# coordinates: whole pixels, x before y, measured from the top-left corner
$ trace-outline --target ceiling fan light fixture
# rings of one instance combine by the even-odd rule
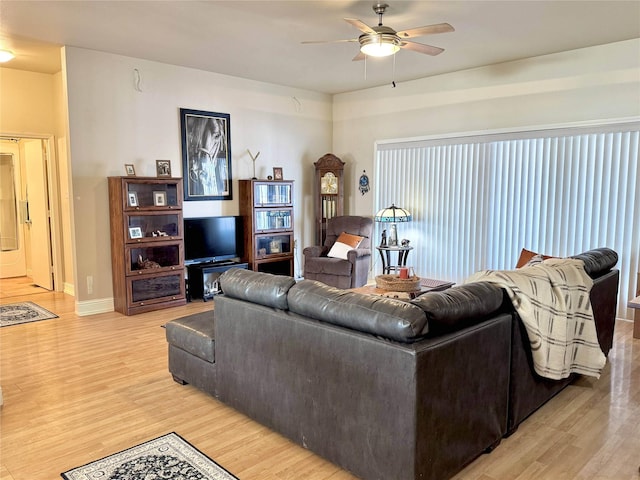
[[[384,34],[371,34],[361,35],[359,39],[361,52],[368,56],[379,57],[383,57],[392,55],[396,53],[400,50],[400,41],[396,35]]]
[[[4,63],[9,61],[16,57],[15,56],[12,52],[8,50],[0,49],[0,63]]]

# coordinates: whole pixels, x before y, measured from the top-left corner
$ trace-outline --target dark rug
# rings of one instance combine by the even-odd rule
[[[177,434],[173,432],[77,468],[68,471],[61,474],[62,478],[68,480],[85,480],[89,479],[114,480],[238,480],[238,478],[230,473],[198,450]]]
[[[0,306],[0,327],[15,325],[30,322],[54,318],[58,318],[58,316],[32,302],[19,302]]]

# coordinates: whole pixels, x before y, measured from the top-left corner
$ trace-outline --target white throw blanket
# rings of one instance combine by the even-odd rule
[[[465,283],[486,281],[497,285],[506,290],[526,329],[530,341],[535,371],[540,375],[547,378],[556,379],[566,378],[573,372],[598,378],[606,360],[598,342],[594,318],[589,296],[593,281],[585,271],[583,261],[575,259],[549,259],[541,263],[516,270],[502,271],[481,271],[470,276]]]

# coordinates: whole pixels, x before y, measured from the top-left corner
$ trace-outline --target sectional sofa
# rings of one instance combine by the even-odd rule
[[[166,330],[169,347],[169,370],[177,382],[190,383],[361,478],[386,480],[445,479],[454,475],[477,456],[496,447],[503,437],[514,431],[520,422],[570,383],[572,377],[558,382],[540,378],[532,369],[528,344],[519,325],[520,321],[503,289],[488,283],[463,284],[442,292],[427,293],[410,302],[339,290],[308,279],[297,283],[292,278],[232,269],[219,278],[224,294],[215,298],[215,319],[211,312],[169,322]],[[597,249],[578,256],[585,261],[585,270],[594,280],[591,296],[600,344],[605,352],[611,347],[617,291],[617,255],[609,249]]]

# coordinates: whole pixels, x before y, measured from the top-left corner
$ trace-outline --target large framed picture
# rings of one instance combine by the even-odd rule
[[[232,179],[230,121],[230,114],[185,109],[180,108],[183,167],[184,197],[185,201],[208,200],[232,200]]]

